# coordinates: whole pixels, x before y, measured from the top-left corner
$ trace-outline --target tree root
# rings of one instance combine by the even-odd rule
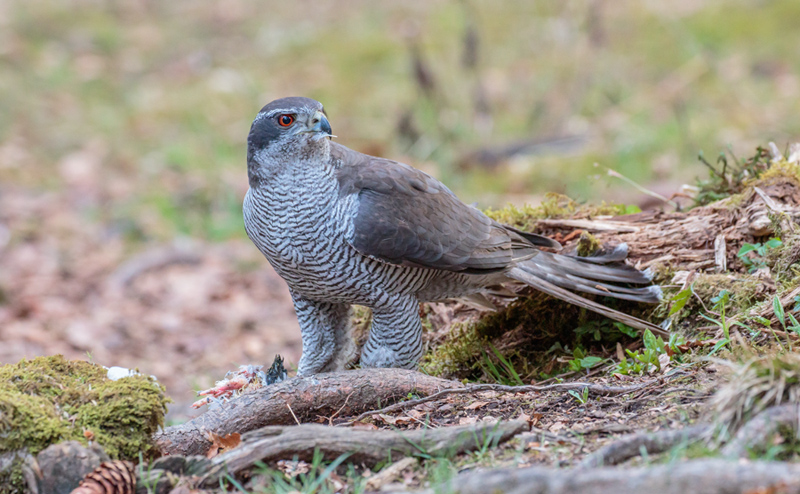
[[[246,434],[241,445],[213,459],[211,469],[204,477],[202,483],[207,486],[217,485],[221,476],[225,474],[234,474],[251,467],[258,461],[266,462],[292,458],[311,462],[317,449],[326,461],[332,461],[343,455],[347,455],[347,461],[372,466],[383,461],[390,461],[400,457],[421,455],[440,456],[453,456],[467,451],[496,446],[529,429],[527,421],[510,421],[491,424],[487,423],[465,426],[403,431],[362,430],[310,424],[295,426],[276,426],[266,427]]]
[[[183,424],[169,427],[155,436],[155,443],[162,454],[177,454],[186,455],[205,454],[211,444],[207,436],[211,431],[223,437],[232,433],[243,433],[269,425],[284,425],[328,419],[330,423],[334,417],[355,415],[374,407],[406,397],[410,394],[431,395],[443,389],[463,386],[459,383],[432,377],[415,371],[396,369],[362,369],[343,372],[320,374],[303,378],[294,378],[241,395]]]
[[[646,468],[622,468],[614,467],[564,470],[536,467],[479,471],[457,476],[447,484],[423,491],[417,494],[432,494],[436,492],[448,492],[456,494],[481,494],[489,492],[502,492],[508,494],[565,494],[579,492],[583,494],[634,493],[645,492],[649,494],[721,494],[748,493],[800,494],[800,465],[775,462],[759,462],[745,463],[715,459],[708,459],[654,466]]]
[[[655,454],[663,452],[683,443],[690,443],[699,440],[710,431],[711,426],[703,424],[692,426],[678,430],[668,430],[656,432],[646,432],[628,436],[603,447],[584,458],[578,467],[587,468],[615,465],[640,455],[644,452],[648,454]]]
[[[456,388],[442,390],[426,397],[397,403],[380,409],[364,412],[352,420],[351,423],[363,420],[374,414],[387,413],[410,408],[428,402],[437,400],[449,395],[462,394],[470,394],[487,391],[518,393],[557,391],[582,390],[588,388],[589,392],[597,395],[612,396],[638,391],[657,383],[659,381],[652,381],[628,387],[620,386],[605,386],[596,384],[576,382],[545,385],[512,386],[495,384],[474,384]]]
[[[741,427],[732,440],[721,449],[722,454],[727,457],[748,458],[752,450],[762,448],[766,449],[772,437],[777,433],[780,428],[790,428],[796,436],[800,430],[800,403],[790,403],[770,408],[760,413]]]

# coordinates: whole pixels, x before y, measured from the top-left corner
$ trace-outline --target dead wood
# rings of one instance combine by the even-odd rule
[[[423,491],[417,494],[432,494],[436,492],[449,492],[455,494],[483,494],[489,492],[502,492],[506,494],[570,494],[578,492],[584,494],[632,493],[644,492],[651,494],[710,494],[761,493],[800,494],[800,465],[776,462],[757,462],[745,463],[715,459],[710,459],[631,469],[612,467],[570,470],[539,467],[478,471],[460,475],[447,484]]]
[[[233,474],[252,467],[256,462],[267,462],[284,459],[296,459],[311,462],[317,449],[326,461],[332,461],[347,454],[347,461],[372,466],[383,461],[388,461],[407,456],[427,455],[435,457],[448,457],[489,446],[495,446],[530,428],[526,421],[495,422],[464,426],[406,431],[365,430],[309,424],[297,426],[272,426],[253,431],[243,436],[241,445],[213,459],[213,465],[203,480],[204,485],[210,486],[218,483],[220,476],[226,473]]]
[[[654,432],[646,432],[628,436],[605,446],[584,458],[580,464],[580,468],[590,468],[615,465],[632,458],[642,455],[643,453],[656,454],[666,451],[675,446],[691,443],[700,439],[710,430],[710,426],[705,424],[692,426],[678,430],[669,430]]]
[[[397,403],[380,409],[364,412],[349,422],[357,422],[365,419],[372,415],[392,412],[411,408],[424,403],[437,400],[449,395],[464,394],[470,394],[487,391],[518,393],[579,390],[588,389],[590,393],[605,396],[619,395],[641,390],[654,384],[659,381],[651,381],[633,386],[605,386],[596,384],[577,382],[542,385],[513,386],[494,384],[473,384],[457,388],[445,389],[431,395],[421,398]]]
[[[244,433],[269,425],[282,425],[330,419],[334,417],[355,415],[384,403],[390,403],[413,394],[430,395],[446,388],[456,388],[463,385],[457,382],[432,377],[415,371],[399,369],[362,369],[342,372],[320,374],[301,378],[294,378],[247,393],[230,400],[183,424],[169,427],[155,436],[155,442],[162,454],[180,454],[185,455],[204,454],[211,444],[206,435],[211,432],[224,436],[233,433]]]
[[[743,458],[748,458],[753,450],[767,449],[770,445],[770,441],[779,430],[784,428],[789,429],[796,435],[800,432],[800,403],[790,403],[770,408],[760,413],[742,426],[736,434],[733,440],[724,446],[721,451],[725,456]]]
[[[770,220],[770,214],[780,213],[780,225],[786,231],[790,231],[792,220],[800,215],[800,187],[787,177],[753,189],[734,207],[729,199],[685,212],[666,212],[653,210],[625,216],[541,220],[537,222],[536,232],[550,235],[558,233],[564,236],[577,229],[593,232],[600,243],[626,243],[629,248],[629,259],[641,267],[648,267],[655,264],[668,264],[675,270],[716,270],[724,267],[741,266],[741,261],[735,256],[743,242],[754,242],[759,238],[772,234],[775,223]]]

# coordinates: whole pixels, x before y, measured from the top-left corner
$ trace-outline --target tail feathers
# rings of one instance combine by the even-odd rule
[[[612,262],[624,261],[627,257],[628,253],[628,247],[626,243],[622,243],[615,246],[609,251],[604,251],[604,249],[593,255],[585,257],[581,257],[580,259],[585,262],[601,264],[606,264]]]
[[[539,252],[537,255],[518,264],[530,270],[535,275],[542,273],[550,273],[557,276],[564,274],[574,275],[585,280],[593,280],[637,284],[650,284],[652,276],[649,271],[640,271],[624,264],[616,265],[607,265],[599,264],[598,258],[586,257],[575,257],[553,254],[546,252]],[[614,262],[606,259],[605,263]]]
[[[646,303],[657,303],[661,300],[662,294],[661,288],[657,286],[640,287],[632,288],[613,285],[606,283],[592,281],[569,274],[555,275],[544,273],[534,271],[525,267],[521,266],[523,270],[534,276],[544,279],[553,284],[567,289],[580,291],[597,295],[609,296],[615,298]]]
[[[658,326],[630,315],[614,310],[580,296],[535,275],[531,273],[529,269],[523,269],[520,265],[509,270],[506,275],[511,278],[526,284],[538,290],[577,306],[587,309],[642,331],[649,330],[658,335],[669,336],[669,333]],[[645,289],[653,290],[653,287],[646,287]],[[617,294],[613,294],[614,297],[621,298]],[[601,293],[605,295],[611,294]]]

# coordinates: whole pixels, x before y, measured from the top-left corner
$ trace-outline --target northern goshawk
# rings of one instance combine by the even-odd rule
[[[321,104],[309,98],[295,97],[276,100],[263,107],[254,120],[248,138],[248,174],[250,187],[244,200],[244,221],[249,237],[288,284],[301,329],[303,347],[298,376],[341,369],[353,354],[354,346],[348,329],[351,303],[372,308],[372,321],[369,335],[361,354],[362,367],[414,367],[422,353],[420,302],[470,297],[478,299],[502,283],[523,283],[561,299],[641,329],[656,327],[646,322],[595,303],[565,289],[643,302],[658,302],[661,292],[657,286],[631,287],[650,283],[650,276],[622,263],[627,251],[624,245],[601,257],[575,257],[546,252],[539,248],[561,249],[561,245],[545,236],[524,232],[492,220],[477,209],[462,203],[443,183],[406,164],[362,154],[329,140],[332,130]]]

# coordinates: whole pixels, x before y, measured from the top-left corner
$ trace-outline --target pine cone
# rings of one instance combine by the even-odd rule
[[[71,494],[135,494],[136,478],[134,474],[134,465],[128,461],[115,460],[101,463],[95,470],[86,475],[77,488],[73,490]]]

